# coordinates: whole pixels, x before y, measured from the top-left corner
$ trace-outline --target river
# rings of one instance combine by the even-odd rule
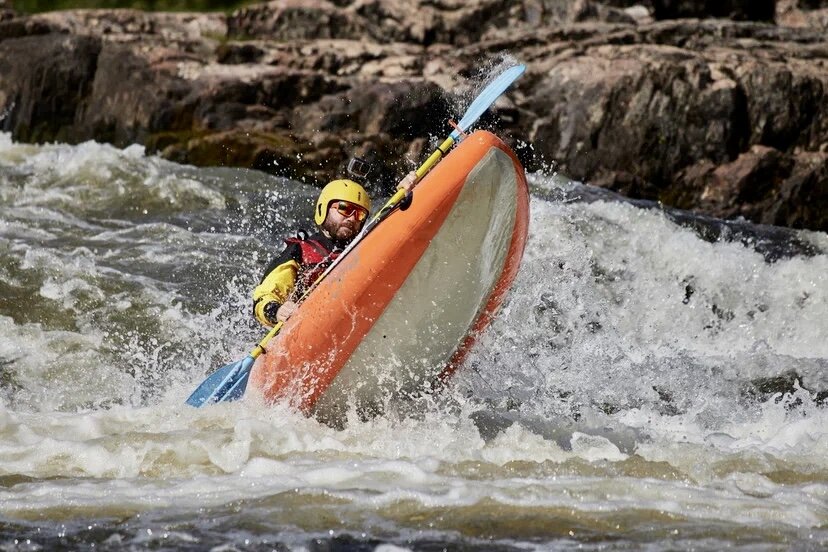
[[[264,332],[252,321],[250,292],[287,232],[307,226],[317,188],[249,170],[183,167],[147,154],[137,145],[122,150],[98,143],[28,145],[0,133],[0,550],[504,550],[819,550],[828,542],[828,234],[780,231],[742,223],[743,234],[727,226],[713,238],[698,229],[700,218],[607,198],[578,199],[590,189],[553,174],[531,173],[531,222],[524,262],[505,306],[444,393],[391,407],[383,417],[362,421],[354,414],[344,429],[334,429],[286,408],[243,401],[194,410],[182,402],[210,370],[244,356]]]

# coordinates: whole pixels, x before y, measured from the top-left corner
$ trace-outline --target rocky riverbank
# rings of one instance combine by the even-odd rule
[[[567,175],[632,196],[725,218],[743,217],[756,222],[828,231],[828,0],[725,0],[715,3],[672,0],[632,1],[468,0],[283,0],[250,6],[231,14],[149,13],[124,10],[55,12],[24,16],[0,0],[0,128],[23,142],[100,140],[122,146],[136,142],[170,159],[193,164],[246,166],[320,183],[338,173],[352,154],[368,155],[384,161],[382,175],[391,181],[429,152],[429,136],[442,136],[470,77],[508,57],[528,64],[527,73],[496,107],[497,128],[510,137],[530,170],[552,164]]]

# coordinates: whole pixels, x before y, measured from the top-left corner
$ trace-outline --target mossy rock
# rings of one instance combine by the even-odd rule
[[[272,133],[265,133],[233,130],[220,132],[200,131],[174,132],[156,134],[149,141],[148,147],[159,150],[162,156],[173,161],[200,166],[223,166],[249,168],[292,178],[297,178],[311,171],[301,163],[302,155],[310,150],[310,146],[298,142],[289,136]]]

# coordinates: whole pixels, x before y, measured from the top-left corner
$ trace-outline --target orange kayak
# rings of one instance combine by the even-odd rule
[[[490,322],[516,275],[526,242],[529,204],[525,171],[512,151],[496,135],[479,130],[462,141],[415,187],[413,204],[405,211],[395,211],[357,244],[304,301],[252,367],[249,391],[259,392],[268,402],[285,400],[309,415],[314,414],[326,421],[340,421],[349,409],[377,412],[389,397],[418,394],[445,380],[458,368],[480,331]]]

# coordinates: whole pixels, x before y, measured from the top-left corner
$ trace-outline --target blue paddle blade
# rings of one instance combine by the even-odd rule
[[[222,401],[227,401],[227,402],[236,400],[242,397],[245,392],[250,373],[250,367],[243,369],[236,378],[234,383],[227,389],[223,396],[217,398],[215,402]]]
[[[224,366],[216,371],[203,381],[187,399],[186,403],[195,407],[200,407],[204,405],[218,402],[235,400],[242,396],[245,391],[250,371],[255,359],[251,355],[244,359]]]
[[[520,64],[509,68],[502,73],[485,88],[476,98],[469,107],[461,120],[458,124],[458,128],[453,131],[450,135],[456,141],[460,136],[461,132],[464,132],[476,122],[479,118],[503,93],[513,82],[522,75],[526,68],[524,64]]]

